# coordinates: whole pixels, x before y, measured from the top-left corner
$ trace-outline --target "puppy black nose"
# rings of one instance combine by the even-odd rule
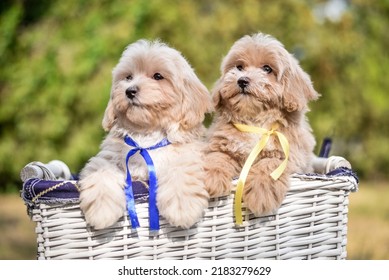
[[[127,88],[125,92],[127,97],[130,99],[133,99],[136,95],[139,89],[137,88],[139,87],[133,86],[128,88]]]
[[[240,88],[244,89],[245,88],[249,85],[249,79],[246,77],[242,77],[240,78],[239,78],[237,82]]]

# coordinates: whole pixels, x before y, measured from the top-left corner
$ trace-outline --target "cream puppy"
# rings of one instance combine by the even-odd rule
[[[204,131],[202,123],[206,112],[211,110],[211,100],[206,88],[200,81],[189,64],[178,51],[158,41],[139,40],[126,48],[113,72],[112,90],[103,120],[103,127],[109,133],[102,143],[100,152],[87,163],[80,175],[80,206],[88,223],[96,229],[104,228],[112,225],[125,213],[126,205],[125,187],[127,178],[126,173],[127,166],[132,180],[149,180],[148,166],[139,151],[130,157],[126,166],[126,156],[133,147],[129,146],[124,139],[129,138],[143,148],[159,145],[161,141],[169,144],[147,151],[153,162],[158,182],[156,201],[159,212],[171,225],[188,228],[199,220],[208,204],[209,197],[204,184],[203,143],[202,138]]]

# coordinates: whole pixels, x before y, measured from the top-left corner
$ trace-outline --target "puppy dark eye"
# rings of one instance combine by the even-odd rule
[[[240,71],[242,71],[244,67],[241,65],[237,65],[236,68]]]
[[[161,80],[165,78],[159,73],[156,73],[153,75],[153,79],[157,80]]]
[[[269,65],[265,65],[261,68],[268,74],[270,74],[273,70]]]
[[[132,75],[128,75],[126,78],[126,80],[132,80],[133,76],[132,78]]]

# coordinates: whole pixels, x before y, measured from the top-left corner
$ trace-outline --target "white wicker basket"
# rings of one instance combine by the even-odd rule
[[[244,209],[245,221],[242,227],[236,227],[233,209],[234,195],[211,200],[202,220],[191,229],[183,230],[171,226],[161,217],[161,229],[158,234],[151,234],[148,227],[148,203],[135,203],[141,228],[133,230],[126,215],[115,225],[104,230],[94,231],[87,225],[77,202],[48,204],[43,202],[29,204],[30,213],[36,224],[38,259],[210,259],[345,259],[346,255],[349,194],[359,188],[356,177],[341,174],[336,176],[306,175],[295,175],[291,177],[291,187],[282,205],[275,216],[255,217]]]

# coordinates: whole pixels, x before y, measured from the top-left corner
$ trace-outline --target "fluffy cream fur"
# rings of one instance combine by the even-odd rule
[[[290,154],[287,167],[279,179],[274,181],[269,174],[278,167],[285,158],[280,144],[276,136],[271,136],[269,142],[254,163],[250,170],[243,193],[243,200],[251,211],[257,215],[271,213],[280,206],[288,189],[290,174],[296,172],[312,172],[313,149],[315,145],[315,141],[305,115],[308,110],[307,102],[318,98],[318,94],[314,89],[308,75],[303,71],[294,57],[286,51],[282,44],[274,38],[268,35],[260,33],[250,36],[246,36],[235,42],[222,63],[221,68],[222,75],[216,83],[213,93],[213,99],[217,114],[210,130],[210,137],[206,160],[206,187],[212,197],[224,195],[230,193],[232,177],[238,177],[249,154],[259,139],[260,135],[238,131],[232,123],[238,123],[270,129],[273,122],[278,122],[281,127],[277,130],[284,134],[290,143]]]
[[[211,110],[212,102],[206,87],[201,83],[188,63],[178,51],[161,42],[141,40],[128,46],[113,71],[112,87],[110,97],[103,121],[104,129],[109,132],[101,146],[101,151],[87,163],[80,175],[80,206],[88,223],[96,229],[105,228],[115,223],[125,212],[125,195],[123,190],[125,183],[125,158],[130,148],[123,140],[125,135],[130,135],[141,147],[148,147],[157,143],[165,137],[173,144],[149,152],[154,162],[158,179],[157,204],[160,212],[172,225],[187,228],[199,220],[208,204],[209,197],[204,184],[205,173],[203,167],[203,143],[201,139],[204,133],[203,122],[205,113]],[[129,169],[133,180],[148,180],[147,166],[139,153],[130,158]]]

